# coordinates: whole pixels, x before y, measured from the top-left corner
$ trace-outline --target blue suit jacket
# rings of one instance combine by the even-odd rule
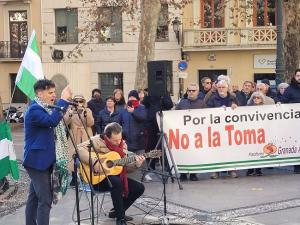
[[[33,168],[39,170],[43,170],[47,169],[52,166],[56,159],[55,148],[55,144],[54,129],[58,124],[62,118],[61,113],[56,109],[52,110],[52,113],[50,114],[42,107],[34,101],[29,107],[25,115],[25,138],[24,157],[23,166]],[[68,102],[61,99],[57,102],[57,105],[65,108],[66,109],[68,105]]]

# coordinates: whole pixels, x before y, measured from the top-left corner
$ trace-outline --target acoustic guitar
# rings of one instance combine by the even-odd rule
[[[121,158],[119,154],[116,152],[112,151],[105,154],[98,154],[101,162],[105,171],[106,171],[106,175],[119,175],[122,171],[123,167],[128,164],[135,162],[135,154],[133,154],[128,157]],[[89,164],[81,163],[80,166],[80,172],[83,179],[87,184],[89,180],[90,180],[93,185],[97,184],[103,181],[106,177],[103,173],[96,173],[93,169],[92,172],[92,179],[88,179],[90,178],[90,168]],[[157,158],[161,156],[161,151],[159,150],[153,150],[148,153],[146,153],[140,154],[146,158]],[[93,158],[97,158],[97,156],[95,152],[91,152],[91,157]]]

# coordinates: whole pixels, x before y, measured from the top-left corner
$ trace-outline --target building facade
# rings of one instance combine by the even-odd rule
[[[221,74],[228,75],[231,80],[231,84],[235,84],[241,87],[243,82],[247,80],[258,82],[262,79],[267,78],[275,85],[276,40],[276,12],[275,0],[253,0],[251,5],[248,0],[232,0],[228,1],[220,0],[195,0],[185,8],[183,14],[183,41],[182,46],[183,56],[188,62],[188,77],[185,81],[185,86],[190,82],[197,82],[200,84],[202,77],[207,76],[215,80],[217,76]],[[223,8],[224,3],[227,5]]]
[[[3,103],[9,104],[10,100],[13,103],[27,103],[27,98],[17,87],[14,92],[15,80],[21,61],[26,49],[28,40],[32,30],[36,30],[38,40],[41,40],[41,26],[40,9],[41,7],[40,0],[0,0],[0,72],[0,94]],[[40,46],[41,48],[41,42],[39,42]]]
[[[138,43],[139,25],[137,20],[132,20],[126,13],[122,13],[119,7],[115,6],[98,6],[99,16],[94,22],[100,21],[101,27],[101,32],[92,40],[87,41],[80,46],[80,55],[77,57],[72,57],[68,58],[68,54],[81,43],[83,33],[79,30],[86,27],[87,18],[92,18],[89,14],[89,7],[83,6],[82,1],[72,1],[67,6],[66,1],[56,0],[51,1],[43,1],[42,8],[43,44],[42,46],[43,58],[43,68],[46,76],[62,86],[69,83],[73,90],[74,94],[82,94],[89,99],[93,88],[101,88],[103,96],[111,95],[114,89],[119,88],[123,90],[126,96],[127,92],[134,88],[136,70]],[[170,60],[174,62],[173,69],[175,71],[177,63],[180,59],[180,46],[173,31],[172,25],[166,22],[180,13],[170,6],[163,6],[161,14],[167,17],[161,16],[157,30],[157,41],[155,44],[155,60]],[[173,75],[173,95],[178,97],[178,78]]]

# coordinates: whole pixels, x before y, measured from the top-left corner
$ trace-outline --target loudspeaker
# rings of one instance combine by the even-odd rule
[[[162,60],[158,61],[149,61],[147,65],[148,71],[148,94],[151,96],[165,96],[170,95],[171,92],[172,94],[172,82],[173,78],[172,69],[172,61]]]

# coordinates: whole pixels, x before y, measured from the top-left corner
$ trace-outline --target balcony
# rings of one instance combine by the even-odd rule
[[[183,50],[188,51],[204,51],[213,49],[216,50],[228,50],[251,49],[276,49],[276,27],[269,27],[257,27],[241,29],[227,28],[215,28],[192,30],[183,30]]]
[[[22,60],[23,56],[24,56],[27,45],[27,42],[14,42],[4,41],[0,41],[0,61],[18,61]]]

